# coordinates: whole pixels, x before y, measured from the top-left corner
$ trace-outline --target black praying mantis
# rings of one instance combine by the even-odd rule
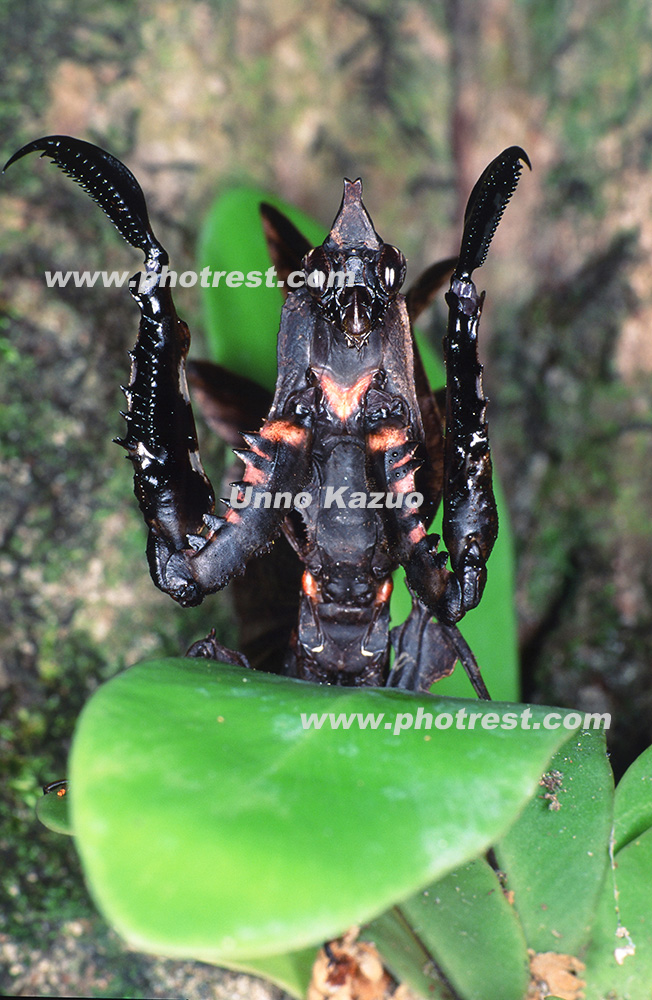
[[[131,288],[142,314],[126,393],[127,432],[120,441],[134,465],[136,495],[149,530],[147,555],[154,584],[183,606],[195,605],[242,574],[257,560],[271,568],[269,587],[297,588],[298,598],[284,602],[284,622],[273,611],[261,620],[284,639],[274,669],[292,677],[340,685],[389,686],[423,692],[461,661],[479,698],[490,697],[473,655],[456,625],[480,601],[498,528],[477,335],[483,300],[471,277],[484,261],[497,226],[528,158],[520,146],[509,147],[489,164],[469,196],[459,257],[430,267],[405,296],[400,293],[407,266],[402,252],[379,237],[362,200],[362,182],[345,180],[341,206],[325,243],[313,249],[291,222],[269,205],[260,206],[272,259],[280,276],[302,270],[305,282],[287,295],[280,322],[277,385],[271,400],[264,389],[209,362],[189,363],[190,383],[243,464],[242,480],[235,484],[223,515],[216,513],[214,491],[201,463],[186,376],[190,332],[177,314],[169,287],[161,280],[169,257],[151,230],[143,191],[125,165],[95,145],[66,136],[49,136],[27,144],[12,156],[7,166],[34,150],[48,157],[87,191],[131,245],[145,253],[145,276]],[[451,273],[448,328],[445,340],[446,387],[443,413],[427,381],[412,331],[412,322]],[[412,597],[412,612],[404,624],[390,631],[389,608],[393,571],[403,564]],[[244,655],[221,647],[212,633],[188,652],[234,663],[248,663]],[[439,504],[443,503],[443,542],[428,530]],[[257,615],[254,598],[243,601],[250,615]]]

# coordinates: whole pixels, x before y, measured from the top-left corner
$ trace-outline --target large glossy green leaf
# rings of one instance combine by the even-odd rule
[[[628,769],[618,784],[616,791],[614,805],[614,851],[617,852],[629,842],[652,827],[652,747],[648,747]]]
[[[217,287],[203,289],[207,337],[213,358],[238,373],[255,379],[270,389],[274,387],[277,372],[276,347],[282,299],[279,290],[262,285],[257,288],[230,288],[221,282]],[[517,701],[520,691],[514,603],[513,546],[507,510],[500,488],[496,483],[500,533],[489,563],[488,581],[480,608],[468,614],[460,627],[480,663],[485,681],[494,699]],[[198,248],[198,269],[209,266],[214,270],[264,271],[270,264],[260,221],[259,203],[269,201],[290,217],[297,227],[316,245],[324,239],[324,229],[295,208],[257,189],[243,187],[225,191],[213,204],[204,224]],[[443,365],[425,339],[417,331],[416,338],[430,384],[439,388],[445,381]],[[438,694],[472,698],[472,686],[460,668],[452,676],[438,683]],[[412,606],[401,572],[392,597],[392,622],[397,624],[405,620]],[[432,530],[441,532],[441,515]]]
[[[560,772],[560,787],[549,791],[556,799],[545,798],[545,786],[530,802],[517,822],[494,848],[501,867],[508,875],[508,887],[514,891],[516,908],[524,928],[528,945],[538,952],[552,951],[576,955],[588,940],[608,864],[608,842],[612,823],[613,777],[605,752],[603,733],[587,731],[566,743],[551,761],[550,769]]]
[[[614,867],[606,879],[599,903],[590,948],[585,959],[586,971],[582,974],[587,984],[585,1000],[651,1000],[652,990],[652,830],[647,830],[644,834],[629,842],[616,856]]]
[[[403,902],[400,909],[418,937],[428,949],[458,995],[466,1000],[522,1000],[529,981],[528,957],[524,934],[515,912],[506,899],[496,875],[484,859],[478,858],[456,870],[418,894]]]
[[[135,946],[162,954],[235,961],[293,950],[336,935],[351,924],[367,920],[478,854],[504,833],[535,788],[550,756],[567,736],[565,729],[551,731],[541,725],[546,709],[533,707],[531,729],[511,728],[521,707],[438,699],[387,690],[337,689],[198,661],[174,659],[142,664],[113,679],[97,692],[83,711],[75,734],[70,767],[73,830],[91,890],[107,919]],[[377,728],[302,728],[301,713],[386,713]],[[431,730],[423,713],[420,728],[397,730],[396,715],[421,709],[434,716]]]

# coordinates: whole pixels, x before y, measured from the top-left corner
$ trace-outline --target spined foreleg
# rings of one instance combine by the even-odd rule
[[[482,303],[471,277],[473,271],[483,263],[495,230],[518,180],[526,154],[518,147],[510,147],[491,163],[472,192],[467,209],[460,255],[447,298],[450,312],[447,337],[445,341],[447,381],[443,539],[448,552],[437,552],[438,537],[427,535],[418,512],[402,509],[396,516],[397,548],[411,587],[442,624],[452,626],[479,602],[486,580],[486,563],[497,535],[497,516],[492,487],[492,477],[486,418],[486,402],[482,387],[482,372],[477,353],[477,335]],[[410,468],[413,445],[398,430],[386,438],[391,445],[385,449],[385,476],[390,487],[405,477]],[[451,569],[447,568],[449,554]]]
[[[486,401],[482,388],[482,371],[477,354],[477,333],[482,301],[469,277],[464,279],[454,276],[448,296],[450,315],[448,334],[445,342],[447,375],[446,431],[444,459],[444,495],[443,541],[449,555],[451,568],[447,569],[447,552],[436,553],[436,539],[421,534],[416,525],[406,525],[408,539],[413,542],[412,551],[406,553],[405,566],[409,583],[443,623],[453,625],[479,603],[486,581],[486,564],[497,535],[497,514],[492,485],[492,471],[486,417]]]
[[[460,255],[448,295],[449,321],[445,346],[447,378],[443,540],[449,554],[452,572],[447,571],[434,560],[436,566],[431,587],[424,578],[429,563],[424,552],[427,541],[422,542],[410,561],[408,576],[419,591],[431,595],[439,620],[451,626],[479,603],[486,581],[486,563],[494,544],[498,529],[497,514],[492,485],[492,473],[486,417],[486,402],[482,386],[482,368],[478,360],[477,336],[483,297],[477,293],[471,275],[484,262],[492,237],[519,178],[523,162],[530,164],[526,155],[519,147],[511,147],[494,160],[485,171],[471,194],[467,208]]]
[[[120,161],[94,145],[66,136],[49,136],[26,145],[11,158],[7,166],[29,152],[40,151],[82,186],[105,212],[126,240],[144,253],[146,274],[135,276],[129,284],[141,311],[139,334],[132,356],[131,380],[125,391],[127,402],[127,432],[122,443],[134,465],[135,491],[149,530],[148,557],[154,582],[182,604],[198,604],[205,594],[222,588],[231,576],[243,570],[247,560],[266,548],[279,530],[287,510],[280,506],[258,508],[258,495],[267,490],[299,492],[306,483],[310,460],[310,430],[307,423],[309,410],[298,398],[295,406],[267,420],[258,434],[245,437],[251,449],[240,454],[245,464],[244,483],[252,486],[251,508],[241,513],[232,508],[223,519],[214,515],[214,495],[199,458],[194,421],[186,385],[185,362],[190,340],[187,326],[177,316],[169,289],[160,280],[169,258],[151,230],[143,194],[133,175]]]
[[[121,444],[126,448],[135,468],[135,491],[150,530],[147,551],[151,574],[157,586],[184,606],[199,604],[205,595],[223,588],[232,576],[243,571],[247,562],[270,545],[287,513],[288,500],[275,504],[277,496],[299,493],[309,475],[310,432],[304,412],[266,421],[258,434],[243,435],[250,449],[236,452],[245,464],[244,496],[249,502],[240,512],[234,504],[222,519],[215,515],[213,492],[200,463],[193,417],[185,383],[185,358],[190,340],[185,324],[177,318],[169,290],[155,288],[136,294],[142,313],[139,337],[133,354],[132,379],[126,392],[128,432]]]
[[[495,229],[518,180],[525,154],[514,146],[491,163],[472,192],[467,210],[461,252],[447,298],[450,312],[447,337],[445,342],[447,379],[443,539],[448,552],[438,550],[439,536],[429,535],[421,510],[394,502],[386,519],[392,554],[405,566],[407,580],[416,598],[410,618],[392,637],[399,656],[399,669],[392,673],[389,684],[424,690],[444,671],[444,676],[459,657],[479,697],[489,697],[474,658],[455,625],[480,600],[486,580],[486,563],[497,535],[497,516],[494,498],[482,374],[477,352],[477,335],[482,303],[471,278],[473,270],[483,263]],[[376,471],[381,464],[380,481],[391,493],[406,495],[414,491],[418,447],[413,430],[394,399],[388,398],[382,406],[381,393],[377,393],[368,411],[368,444]],[[431,615],[437,616],[438,626],[428,620]]]
[[[39,151],[80,184],[105,212],[127,242],[144,253],[146,273],[134,275],[129,284],[142,313],[138,338],[132,354],[131,382],[124,390],[127,400],[127,434],[119,443],[126,448],[134,466],[136,495],[145,519],[153,535],[173,548],[185,547],[188,535],[201,530],[204,515],[214,510],[213,492],[199,460],[195,428],[186,385],[185,362],[190,340],[188,328],[177,316],[169,288],[160,286],[161,273],[168,262],[168,255],[152,233],[143,192],[130,171],[112,155],[89,143],[67,136],[50,136],[27,144],[12,157],[7,166],[31,151]]]
[[[236,495],[224,518],[209,516],[204,519],[209,529],[207,536],[189,537],[190,546],[173,552],[162,542],[158,542],[154,557],[163,581],[163,588],[184,606],[199,604],[205,595],[222,589],[233,576],[242,572],[250,559],[266,551],[280,530],[296,495],[302,491],[309,479],[311,464],[311,431],[308,423],[301,424],[297,415],[294,419],[269,419],[257,434],[243,435],[251,450],[236,452],[246,464],[243,482],[235,485]]]

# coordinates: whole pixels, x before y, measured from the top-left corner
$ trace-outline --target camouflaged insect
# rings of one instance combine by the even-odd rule
[[[462,662],[479,697],[489,697],[473,655],[457,628],[457,622],[480,601],[498,528],[477,337],[482,302],[471,276],[483,262],[498,223],[516,185],[527,154],[514,145],[490,163],[470,195],[459,257],[430,267],[405,296],[400,293],[407,265],[401,251],[381,240],[363,203],[361,181],[345,181],[341,205],[326,241],[314,250],[291,223],[271,206],[261,205],[264,229],[279,277],[303,268],[306,285],[288,293],[282,312],[278,342],[278,375],[273,398],[261,387],[210,362],[185,363],[191,339],[186,324],[177,316],[170,289],[159,280],[169,256],[151,231],[144,195],[130,171],[107,151],[71,137],[51,136],[26,144],[6,165],[35,150],[50,158],[89,193],[130,244],[144,252],[147,280],[132,291],[142,313],[127,394],[127,432],[121,441],[134,465],[136,495],[149,530],[147,554],[154,583],[183,606],[195,605],[234,579],[244,653],[226,650],[212,634],[192,647],[190,653],[281,672],[290,676],[339,685],[390,686],[421,692]],[[444,414],[428,384],[412,333],[412,323],[450,274],[448,331],[445,339],[446,385]],[[222,516],[216,513],[214,490],[202,467],[186,378],[208,420],[235,449],[244,469]],[[393,572],[402,564],[414,603],[406,623],[390,631],[389,608]],[[443,501],[443,549],[428,529]],[[329,280],[335,273],[346,273],[344,283]],[[390,648],[397,654],[390,670]]]

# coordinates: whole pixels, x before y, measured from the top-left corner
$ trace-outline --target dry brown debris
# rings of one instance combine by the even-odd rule
[[[357,940],[358,928],[352,928],[342,937],[331,942],[319,950],[314,967],[307,1000],[410,1000],[411,995],[405,986],[397,986],[383,966],[379,953],[372,943]]]
[[[529,948],[528,953],[529,957],[531,978],[526,1000],[543,1000],[548,996],[553,995],[561,1000],[581,1000],[584,996],[585,981],[579,978],[578,973],[584,970],[584,964],[573,956],[551,952],[536,953]]]

